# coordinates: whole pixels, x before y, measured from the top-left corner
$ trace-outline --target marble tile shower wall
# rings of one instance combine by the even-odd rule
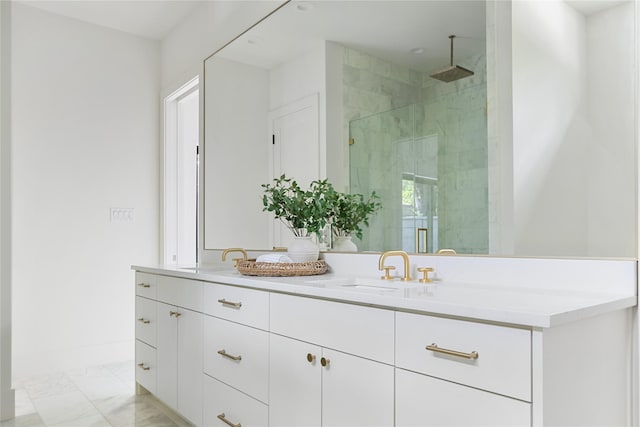
[[[403,221],[402,194],[402,177],[412,173],[437,179],[438,184],[438,248],[453,248],[462,253],[488,253],[488,195],[486,89],[486,59],[483,54],[459,63],[475,71],[475,76],[450,83],[443,83],[431,78],[427,74],[406,69],[345,47],[344,62],[345,123],[352,122],[347,134],[357,141],[350,151],[350,180],[352,191],[366,194],[373,190],[380,194],[384,208],[382,212],[374,218],[359,246],[362,250],[384,250],[404,247],[400,231]]]

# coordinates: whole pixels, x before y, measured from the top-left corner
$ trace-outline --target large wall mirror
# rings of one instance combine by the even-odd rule
[[[314,179],[328,178],[340,191],[368,194],[375,190],[384,206],[372,219],[358,245],[360,251],[403,250],[433,253],[444,248],[467,254],[570,257],[635,257],[637,229],[636,76],[637,71],[636,12],[634,1],[519,0],[515,1],[290,1],[205,61],[204,182],[204,249],[240,247],[263,250],[286,245],[288,236],[262,209],[261,185],[284,173],[304,185]],[[455,68],[437,77],[436,71]]]

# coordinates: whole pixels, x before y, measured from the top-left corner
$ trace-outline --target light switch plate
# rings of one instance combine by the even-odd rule
[[[133,222],[135,218],[135,208],[110,208],[110,222]]]

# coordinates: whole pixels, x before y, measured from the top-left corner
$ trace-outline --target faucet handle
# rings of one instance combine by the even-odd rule
[[[385,275],[380,277],[383,280],[391,280],[394,278],[388,273],[392,270],[396,270],[394,266],[383,266],[383,268],[381,268],[385,271]]]
[[[422,268],[417,268],[417,271],[423,273],[423,278],[420,278],[419,281],[421,283],[428,283],[432,281],[428,276],[428,273],[434,271],[434,268],[428,267],[424,267]]]
[[[234,268],[237,268],[240,261],[243,261],[247,259],[245,258],[233,258],[232,261],[234,261]]]

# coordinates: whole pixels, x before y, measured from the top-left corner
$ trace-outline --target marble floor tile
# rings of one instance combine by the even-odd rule
[[[98,413],[98,414],[69,421],[63,421],[62,423],[54,424],[47,424],[47,427],[113,427],[102,415]]]
[[[78,390],[76,385],[63,373],[49,375],[23,380],[22,384],[31,399],[35,399],[58,395]]]
[[[35,413],[30,414],[17,416],[13,419],[6,421],[0,422],[0,427],[46,427],[41,418],[39,414]]]
[[[15,389],[15,416],[17,417],[25,415],[36,413],[36,410],[26,390],[22,389]]]
[[[69,422],[83,418],[87,418],[91,416],[100,415],[97,410],[82,392],[76,390],[66,393],[34,399],[33,403],[44,422],[48,425],[60,424],[65,422]]]
[[[67,372],[68,377],[77,387],[90,400],[102,399],[114,396],[132,394],[134,388],[128,385],[109,370],[104,367],[87,368],[81,371]]]
[[[135,395],[135,365],[133,360],[109,365],[72,370],[59,374],[14,380],[14,386],[16,393],[16,418],[0,423],[0,427],[193,427],[190,424],[151,395]]]
[[[100,399],[92,402],[95,406],[114,427],[129,427],[133,426],[138,427],[177,427],[176,423],[152,403],[153,398],[148,395],[132,395],[130,396],[118,396],[105,399]]]
[[[128,384],[135,383],[135,363],[133,359],[129,361],[122,362],[111,364],[105,365],[104,367],[113,373],[117,377],[123,381]]]

